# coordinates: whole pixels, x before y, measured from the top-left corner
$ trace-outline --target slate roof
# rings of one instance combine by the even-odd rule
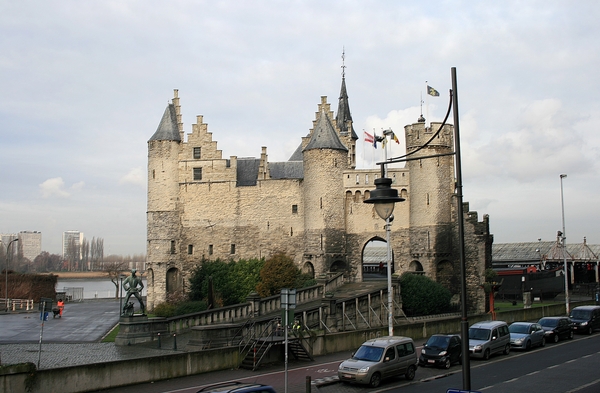
[[[288,161],[286,162],[279,162],[269,163],[269,169],[270,175],[272,179],[303,179],[303,161]]]
[[[260,165],[260,159],[255,158],[238,158],[237,163],[237,170],[236,174],[237,182],[237,186],[255,186],[257,183],[258,174],[258,170]]]
[[[349,131],[347,127],[347,122],[348,120],[352,121],[351,113],[349,108],[349,104],[345,81],[345,78],[342,78],[342,83],[338,105],[336,120],[336,124],[341,133],[347,133],[350,131],[351,137],[355,140],[359,139],[354,130],[353,125]]]
[[[318,149],[327,149],[348,151],[347,147],[341,142],[329,118],[325,112],[321,112],[316,124],[309,142],[303,151]]]
[[[165,111],[157,129],[153,136],[150,139],[150,141],[155,140],[181,141],[180,133],[179,131],[176,112],[174,104],[169,104],[165,110]]]

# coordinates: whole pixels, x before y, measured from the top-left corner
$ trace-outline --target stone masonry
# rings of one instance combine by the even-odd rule
[[[148,308],[166,300],[168,294],[185,292],[191,269],[203,259],[267,258],[280,250],[290,255],[301,269],[316,276],[332,271],[343,272],[347,282],[361,282],[363,278],[363,255],[366,244],[374,240],[385,240],[385,222],[378,217],[372,204],[364,204],[381,169],[355,169],[355,157],[357,136],[352,127],[344,78],[336,117],[325,97],[321,98],[312,128],[287,162],[269,162],[266,147],[262,147],[259,158],[223,157],[201,115],[185,139],[177,89],[171,104],[167,107],[156,132],[148,142],[148,203],[147,222]],[[388,168],[388,176],[406,201],[396,204],[391,232],[394,272],[401,273],[411,271],[426,275],[444,284],[456,295],[460,291],[460,276],[453,155],[407,161],[405,168]],[[491,246],[493,237],[489,232],[489,218],[486,214],[482,222],[477,221],[477,212],[469,212],[465,203],[465,238],[470,310],[484,311],[485,304],[480,286],[485,268],[491,266]],[[445,124],[438,136],[433,136],[442,124],[418,122],[404,128],[408,154],[430,140],[428,147],[414,154],[419,157],[448,153],[453,151],[453,126]]]

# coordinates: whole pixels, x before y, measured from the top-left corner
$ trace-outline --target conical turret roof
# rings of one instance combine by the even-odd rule
[[[315,149],[328,149],[348,151],[347,147],[342,143],[327,114],[322,110],[319,114],[316,125],[313,131],[309,142],[303,151]]]
[[[156,140],[181,141],[180,133],[179,132],[177,118],[175,106],[173,104],[169,104],[165,110],[164,114],[156,131],[149,141]]]

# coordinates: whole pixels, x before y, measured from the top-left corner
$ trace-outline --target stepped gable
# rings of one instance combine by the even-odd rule
[[[309,142],[303,150],[304,151],[316,149],[327,149],[348,151],[347,147],[343,144],[334,128],[332,123],[324,108],[321,108],[317,121]]]
[[[154,140],[159,141],[161,140],[166,141],[181,141],[180,133],[179,131],[176,110],[174,104],[169,104],[165,110],[164,114],[156,131],[150,139],[150,141]]]

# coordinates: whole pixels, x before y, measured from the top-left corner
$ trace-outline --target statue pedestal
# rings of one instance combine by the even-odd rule
[[[157,338],[158,333],[164,334],[168,332],[168,328],[166,318],[149,318],[145,315],[134,315],[130,316],[121,316],[119,323],[119,332],[115,339],[115,344],[120,346],[137,344],[145,342],[152,341]]]

